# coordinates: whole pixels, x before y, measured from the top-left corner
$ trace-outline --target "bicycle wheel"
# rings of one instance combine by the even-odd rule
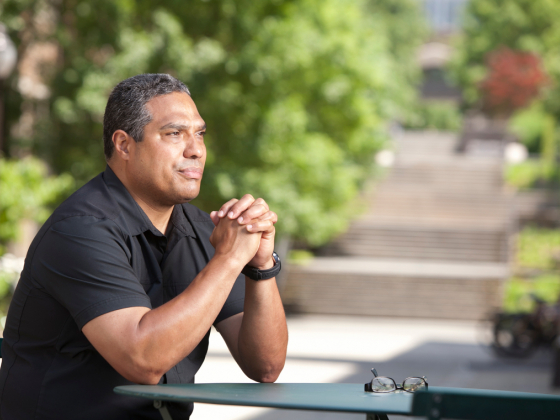
[[[498,314],[495,319],[493,330],[493,340],[492,347],[496,354],[500,356],[521,358],[530,356],[538,347],[539,336],[528,314]]]

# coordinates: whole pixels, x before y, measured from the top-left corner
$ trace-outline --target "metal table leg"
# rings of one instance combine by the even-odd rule
[[[160,400],[155,400],[154,403],[154,407],[159,410],[160,413],[163,419],[164,420],[173,420],[164,402]]]
[[[163,420],[173,420],[164,402],[160,400],[154,400],[154,407],[159,410]],[[386,414],[368,413],[366,416],[366,420],[390,420]]]
[[[386,414],[372,413],[367,413],[366,418],[366,420],[389,420],[388,416]]]

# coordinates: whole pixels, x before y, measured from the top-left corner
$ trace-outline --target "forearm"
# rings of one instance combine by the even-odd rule
[[[209,330],[224,304],[241,269],[239,265],[225,259],[213,259],[197,276],[185,291],[167,303],[145,314],[138,326],[138,334],[146,340],[145,352],[148,358],[154,358],[161,353],[162,344],[166,350],[165,354],[172,366],[191,352],[200,342]]]
[[[217,328],[224,338],[232,354],[241,368],[248,377],[259,382],[272,382],[276,380],[283,368],[286,356],[288,336],[285,315],[275,279],[256,281],[246,278],[244,312],[224,320],[218,324]],[[252,267],[262,270],[270,269],[274,263],[272,256],[274,248],[276,213],[272,212],[262,197],[256,200],[250,195],[244,195],[241,200],[233,199],[222,206],[219,211],[209,214],[216,225],[221,218],[236,220],[249,231],[262,233],[257,251],[248,263]]]
[[[98,319],[103,322],[102,327],[95,327],[95,321],[85,326],[83,330],[89,340],[95,343],[97,349],[108,362],[122,375],[132,381],[140,383],[157,383],[162,375],[184,358],[198,345],[210,328],[227,298],[242,267],[241,263],[223,258],[214,257],[197,276],[187,289],[170,301],[159,307],[152,310],[145,308],[130,308],[123,311],[131,311],[125,318],[117,311],[103,315]],[[116,342],[110,338],[115,335],[122,338]]]
[[[240,365],[247,376],[259,382],[274,382],[282,371],[285,362],[288,338],[286,321],[283,307],[275,279],[256,281],[247,278],[243,320],[240,328],[238,344],[238,356]]]

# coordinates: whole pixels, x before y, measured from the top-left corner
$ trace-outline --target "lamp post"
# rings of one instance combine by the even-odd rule
[[[15,47],[8,35],[6,27],[0,23],[0,153],[5,149],[4,141],[4,135],[5,131],[4,122],[4,82],[11,74],[17,62],[17,52]]]

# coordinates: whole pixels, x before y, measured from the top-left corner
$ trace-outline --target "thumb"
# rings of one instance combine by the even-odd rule
[[[217,215],[217,211],[212,211],[210,214],[211,219],[215,226],[217,226],[220,220],[219,216]]]

